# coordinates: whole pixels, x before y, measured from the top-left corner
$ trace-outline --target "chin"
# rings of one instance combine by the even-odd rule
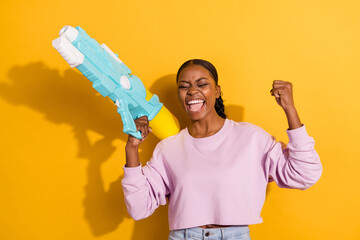
[[[204,113],[198,112],[200,113],[187,112],[187,114],[190,119],[190,120],[195,121],[201,120],[205,118],[206,116],[206,114]]]

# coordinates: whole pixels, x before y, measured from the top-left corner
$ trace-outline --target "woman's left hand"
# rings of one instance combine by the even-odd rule
[[[270,91],[272,96],[274,96],[278,104],[286,111],[292,108],[296,108],[294,106],[293,94],[292,87],[292,83],[284,81],[278,80],[274,80],[272,86],[273,87]]]

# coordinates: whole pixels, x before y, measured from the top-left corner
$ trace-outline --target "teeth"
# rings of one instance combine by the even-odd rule
[[[202,103],[205,101],[203,100],[192,100],[187,103],[188,104],[193,104]]]

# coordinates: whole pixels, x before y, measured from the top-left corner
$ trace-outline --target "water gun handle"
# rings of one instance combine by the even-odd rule
[[[131,114],[128,108],[128,104],[122,99],[117,99],[115,104],[118,108],[117,107],[117,111],[121,116],[121,117],[123,124],[123,132],[127,134],[129,134],[138,139],[142,139],[142,135],[140,131],[137,131],[136,126],[134,122]]]

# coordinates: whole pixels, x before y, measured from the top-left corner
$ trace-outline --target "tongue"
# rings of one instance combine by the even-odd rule
[[[189,107],[191,111],[198,111],[203,105],[203,103],[198,103],[196,104],[190,104]]]

